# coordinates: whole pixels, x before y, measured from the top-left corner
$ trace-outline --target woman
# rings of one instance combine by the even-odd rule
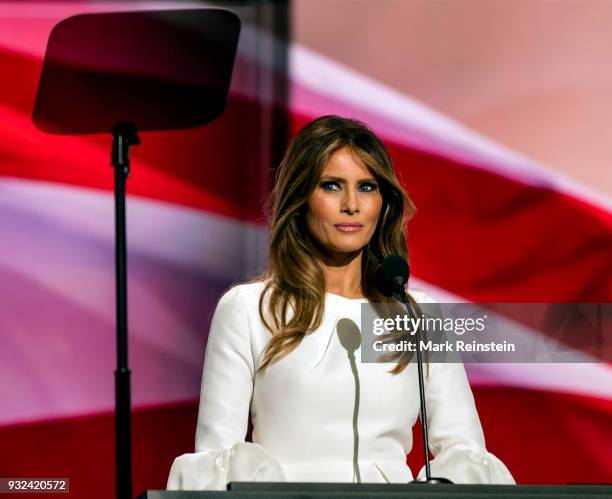
[[[342,338],[342,330],[358,329],[361,303],[386,303],[391,301],[375,289],[373,275],[383,257],[394,253],[408,258],[405,227],[415,208],[396,178],[389,154],[383,144],[362,122],[326,115],[306,125],[293,140],[277,172],[270,222],[269,264],[266,273],[254,281],[231,288],[221,298],[213,316],[206,352],[196,437],[196,452],[175,459],[168,482],[168,489],[224,489],[228,481],[408,482],[414,478],[405,460],[412,447],[412,428],[420,411],[415,363],[401,357],[394,365],[353,362],[354,354]],[[504,464],[485,449],[483,433],[462,364],[430,364],[426,384],[430,448],[435,457],[431,463],[432,475],[446,477],[457,483],[515,483]],[[244,442],[250,415],[253,427],[252,443]],[[414,302],[429,301],[424,294],[415,292],[410,298]]]

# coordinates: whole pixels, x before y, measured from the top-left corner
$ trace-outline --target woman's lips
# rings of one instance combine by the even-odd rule
[[[364,227],[363,226],[362,224],[337,224],[333,225],[340,231],[345,232],[355,232],[360,230]]]

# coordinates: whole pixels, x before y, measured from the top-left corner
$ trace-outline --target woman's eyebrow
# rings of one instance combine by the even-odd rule
[[[321,177],[321,180],[330,181],[335,181],[339,183],[346,183],[346,179],[341,177],[332,176],[326,175],[325,175]],[[363,178],[358,180],[357,182],[376,182],[376,179],[373,177],[369,177],[367,178]]]

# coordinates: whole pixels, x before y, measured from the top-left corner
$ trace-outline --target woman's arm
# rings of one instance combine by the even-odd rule
[[[238,287],[231,289],[222,296],[213,315],[205,355],[196,437],[195,453],[184,454],[175,459],[169,474],[167,490],[224,490],[228,481],[280,481],[284,479],[282,469],[275,459],[266,452],[264,448],[257,444],[245,442],[248,425],[250,403],[253,391],[254,365],[250,337],[249,309],[258,305],[249,302]]]
[[[501,460],[486,450],[484,435],[463,363],[451,363],[431,362],[426,367],[425,389],[430,451],[435,457],[430,463],[432,477],[450,478],[454,483],[491,483],[514,484],[514,480],[508,469]],[[411,294],[420,303],[436,303],[431,297],[419,291],[415,291]],[[425,466],[418,474],[419,481],[425,479]]]
[[[430,450],[435,458],[430,462],[432,476],[448,478],[455,483],[491,483],[514,484],[515,482],[507,467],[495,456],[486,450],[484,435],[463,364],[459,363],[431,363],[425,388]],[[425,479],[424,467],[419,474],[417,479]]]
[[[239,286],[231,289],[222,296],[213,315],[205,354],[195,446],[196,452],[230,448],[237,442],[244,442],[247,431],[250,403],[253,390],[254,369],[249,330],[247,302],[240,294]]]

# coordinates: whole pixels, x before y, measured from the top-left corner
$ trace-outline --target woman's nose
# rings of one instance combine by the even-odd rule
[[[359,211],[358,200],[357,194],[352,191],[347,191],[343,198],[342,211],[349,214],[353,214]]]

